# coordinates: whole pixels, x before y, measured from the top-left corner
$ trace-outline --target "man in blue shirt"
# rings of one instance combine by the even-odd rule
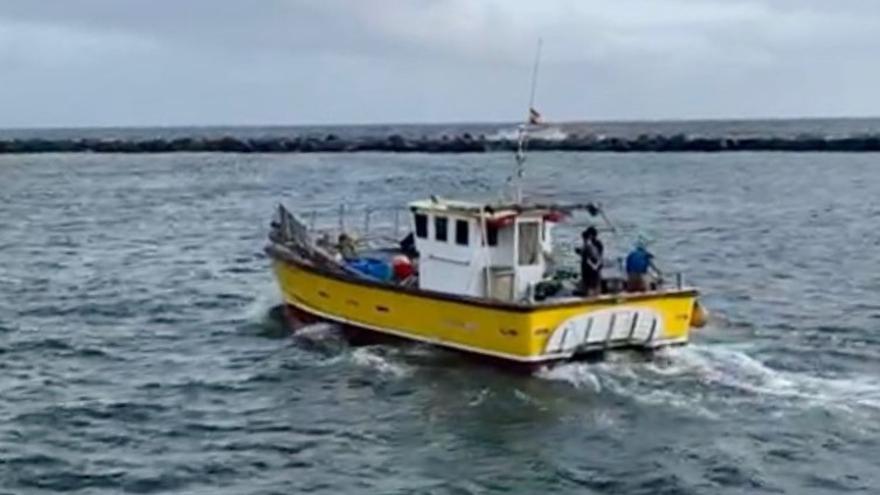
[[[659,278],[663,275],[661,273],[653,263],[654,255],[647,250],[646,246],[646,242],[643,238],[639,238],[634,249],[628,255],[626,259],[625,266],[627,274],[627,290],[634,292],[642,292],[647,290],[651,287],[649,271],[653,270]]]

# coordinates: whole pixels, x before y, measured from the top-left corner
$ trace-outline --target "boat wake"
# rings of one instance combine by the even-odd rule
[[[249,321],[259,323],[269,320],[275,321],[280,314],[282,301],[276,285],[266,284],[257,292],[253,300],[249,303],[244,312],[244,317]]]
[[[799,405],[809,405],[848,410],[856,408],[868,408],[880,411],[880,380],[871,376],[854,374],[830,376],[819,376],[804,372],[775,369],[742,351],[723,347],[696,347],[692,349],[680,349],[672,351],[671,358],[673,362],[683,363],[685,373],[689,370],[698,373],[703,383],[708,386],[719,386],[740,392],[746,396],[773,398]],[[679,365],[673,364],[670,368],[674,370]]]
[[[395,356],[394,349],[383,346],[371,346],[357,348],[352,351],[350,355],[351,361],[357,365],[369,368],[382,374],[396,378],[402,378],[410,375],[412,371],[410,367],[404,364]]]
[[[336,343],[342,341],[341,329],[333,323],[320,322],[305,326],[297,330],[294,335],[299,339],[314,343],[324,343],[331,342]]]
[[[651,360],[623,354],[595,364],[575,363],[564,364],[537,374],[539,378],[567,383],[577,388],[600,394],[606,393],[626,397],[641,403],[670,406],[699,412],[708,417],[718,417],[733,406],[770,406],[778,410],[814,407],[843,412],[880,412],[880,380],[866,375],[819,376],[808,373],[775,369],[740,349],[731,347],[692,345],[688,347],[662,350]]]
[[[314,323],[301,328],[295,332],[294,337],[300,347],[322,354],[329,359],[327,364],[343,362],[348,362],[360,367],[368,368],[382,375],[397,378],[408,376],[412,369],[401,360],[401,351],[395,347],[382,345],[375,345],[359,347],[353,347],[349,345],[340,327],[334,323]]]
[[[237,319],[240,323],[239,327],[240,331],[270,338],[282,338],[289,335],[284,316],[282,301],[276,287],[268,284],[259,290]]]

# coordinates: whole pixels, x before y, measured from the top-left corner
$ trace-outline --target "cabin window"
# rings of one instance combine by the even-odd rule
[[[486,228],[487,242],[488,246],[494,247],[498,245],[498,228],[489,224]]]
[[[447,217],[436,216],[434,219],[435,235],[435,240],[445,242],[448,240],[448,221]]]
[[[465,220],[456,220],[456,237],[455,235],[456,244],[466,246],[469,244],[469,222]]]
[[[423,239],[428,237],[428,220],[427,215],[423,214],[415,214],[414,221],[415,219],[415,233],[417,237]]]
[[[518,223],[518,263],[522,266],[528,266],[538,264],[539,260],[540,246],[540,239],[539,224],[535,222]]]

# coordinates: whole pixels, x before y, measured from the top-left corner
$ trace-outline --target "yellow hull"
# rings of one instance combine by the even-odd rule
[[[273,267],[286,303],[302,311],[324,319],[385,334],[428,343],[521,363],[535,364],[568,359],[581,352],[618,347],[653,348],[688,342],[697,294],[693,289],[598,297],[546,304],[522,304],[472,299],[413,289],[404,289],[338,275],[287,259],[274,258]]]

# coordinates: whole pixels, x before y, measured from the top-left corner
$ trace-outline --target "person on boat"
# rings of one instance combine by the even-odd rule
[[[581,279],[582,291],[587,296],[600,294],[601,289],[601,272],[603,264],[604,246],[598,237],[598,233],[595,227],[591,226],[582,232],[582,246],[576,250],[580,258]]]
[[[418,252],[416,248],[415,238],[412,232],[409,232],[399,243],[399,245],[401,252],[411,258],[415,258],[418,257]]]
[[[344,260],[352,260],[357,258],[357,253],[354,240],[347,233],[343,233],[338,236],[337,249]]]
[[[630,252],[626,258],[625,265],[627,276],[627,290],[634,292],[643,292],[649,290],[653,286],[650,272],[653,271],[658,279],[663,275],[654,263],[654,255],[647,250],[647,242],[645,238],[640,236],[635,245],[634,249]]]

